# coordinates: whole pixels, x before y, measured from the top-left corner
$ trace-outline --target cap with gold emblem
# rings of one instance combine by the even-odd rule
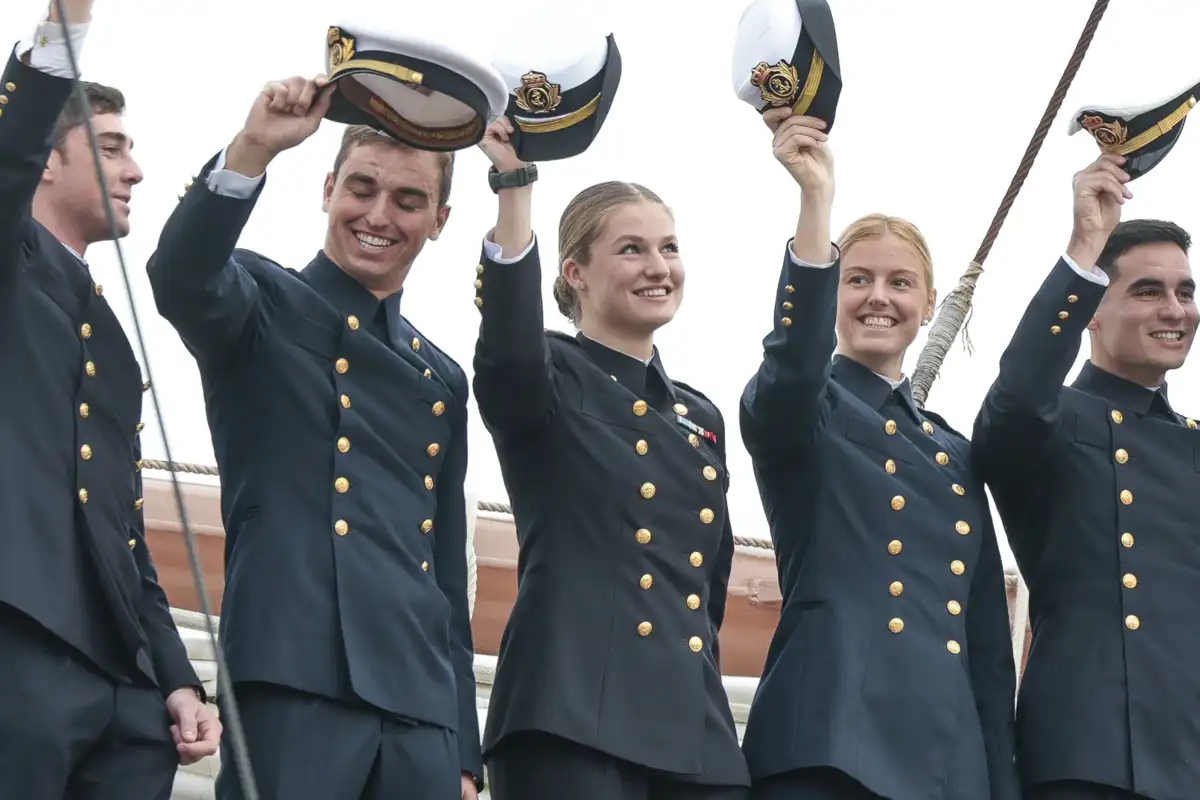
[[[507,112],[515,130],[510,139],[519,158],[530,163],[569,158],[582,153],[591,145],[603,125],[617,90],[621,75],[621,57],[613,36],[596,33],[590,37],[563,36],[560,32],[552,36],[540,37],[523,36],[512,40],[520,44],[497,56],[493,63],[505,79],[509,94]]]
[[[488,124],[502,114],[508,94],[502,78],[491,65],[468,54],[470,47],[455,47],[425,36],[392,34],[361,23],[329,27],[326,42],[326,72],[335,93],[326,118],[339,123],[368,125],[420,150],[453,151],[473,146],[481,140]]]
[[[1196,84],[1166,100],[1139,107],[1128,108],[1102,107],[1084,107],[1072,115],[1067,134],[1072,135],[1082,130],[1092,135],[1102,152],[1122,155],[1127,159],[1122,168],[1134,179],[1148,172],[1170,152],[1181,134],[1187,116],[1200,96],[1200,84]]]
[[[738,97],[762,112],[781,107],[791,107],[794,113],[818,118],[826,122],[826,133],[832,129],[842,86],[836,33],[832,13],[826,0],[753,0],[741,16],[735,38],[732,62],[733,89]]]

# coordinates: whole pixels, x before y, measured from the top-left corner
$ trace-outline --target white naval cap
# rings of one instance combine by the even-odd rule
[[[1169,98],[1140,106],[1124,107],[1085,106],[1073,114],[1068,125],[1068,134],[1073,135],[1081,130],[1087,131],[1095,140],[1102,152],[1122,155],[1127,159],[1122,168],[1134,179],[1146,173],[1164,159],[1173,147],[1181,134],[1188,114],[1200,98],[1200,83],[1172,94]]]
[[[480,142],[488,124],[503,115],[508,93],[503,78],[487,61],[472,54],[475,48],[462,43],[452,44],[436,34],[437,26],[428,26],[431,35],[391,32],[378,24],[359,19],[329,27],[326,40],[326,72],[336,91],[326,118],[336,122],[369,125],[421,150],[458,151]]]
[[[827,0],[752,0],[741,16],[735,38],[732,61],[732,84],[736,96],[761,112],[789,105],[796,114],[815,117],[825,121],[827,133],[832,127],[842,86],[835,25]]]
[[[604,33],[597,20],[548,11],[523,18],[520,34],[505,38],[506,47],[494,57],[493,64],[503,77],[508,95],[506,112],[515,127],[512,142],[520,159],[531,162],[547,161],[572,157],[585,151],[597,136],[606,118],[618,88],[622,68],[621,57],[613,35]]]

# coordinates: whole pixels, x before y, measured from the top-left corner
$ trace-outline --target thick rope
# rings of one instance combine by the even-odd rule
[[[983,265],[1016,198],[1027,177],[1074,78],[1081,65],[1100,22],[1109,4],[1109,0],[1097,0],[1065,69],[983,240],[974,258],[957,286],[944,301],[921,353],[912,377],[913,397],[918,406],[923,406],[953,341],[961,328],[966,349],[970,352],[970,341],[965,327],[976,283],[983,270]]]

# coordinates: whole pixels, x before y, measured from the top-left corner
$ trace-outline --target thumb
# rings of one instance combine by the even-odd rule
[[[313,118],[323,118],[330,108],[334,90],[333,84],[326,84],[320,91],[316,100],[310,108],[308,117]]]
[[[178,722],[181,739],[187,743],[192,743],[196,741],[197,737],[197,714],[196,709],[189,707],[182,713]]]

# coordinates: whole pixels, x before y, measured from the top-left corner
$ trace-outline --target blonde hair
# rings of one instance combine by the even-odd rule
[[[620,206],[641,202],[650,202],[666,206],[657,194],[640,184],[616,181],[609,181],[590,186],[578,193],[568,204],[561,215],[558,235],[560,272],[554,283],[553,296],[561,313],[574,324],[578,324],[582,312],[580,299],[577,292],[567,281],[562,273],[562,266],[569,259],[586,266],[590,263],[593,246],[609,214]]]
[[[925,238],[918,228],[912,223],[902,218],[876,213],[863,216],[849,224],[838,239],[838,248],[843,253],[855,244],[869,239],[882,237],[887,234],[893,234],[905,242],[914,250],[922,267],[928,291],[934,292],[934,274],[931,253]]]

